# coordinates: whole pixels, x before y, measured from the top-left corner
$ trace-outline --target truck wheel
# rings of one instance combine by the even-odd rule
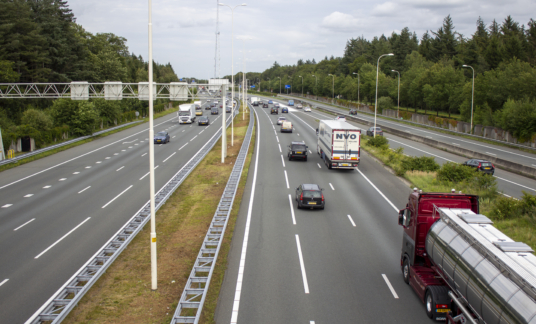
[[[407,257],[404,257],[404,259],[402,269],[404,282],[407,284],[409,284],[409,272],[410,270],[409,261]]]
[[[429,318],[434,320],[438,317],[442,317],[444,319],[446,315],[445,313],[438,313],[437,310],[436,304],[446,304],[450,305],[450,299],[448,296],[448,288],[445,286],[429,286],[425,296],[425,302],[426,312]]]

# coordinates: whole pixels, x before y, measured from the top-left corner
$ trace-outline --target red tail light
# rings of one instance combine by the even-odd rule
[[[300,200],[303,200],[303,191],[300,196]]]
[[[447,304],[436,304],[436,308],[449,308]]]
[[[322,193],[322,202],[324,202],[324,197]]]
[[[481,163],[479,163],[478,168],[481,168]]]
[[[492,167],[495,168],[494,164],[492,164]]]

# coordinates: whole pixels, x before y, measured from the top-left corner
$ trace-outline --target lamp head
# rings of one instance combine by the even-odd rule
[[[247,4],[246,3],[242,3],[241,6],[247,6]]]
[[[332,76],[332,74],[327,74],[330,76]]]
[[[315,75],[311,75],[314,77],[315,77]]]
[[[393,53],[389,53],[389,54],[386,55],[388,56],[394,56],[394,54]]]
[[[398,72],[399,71],[393,70],[390,71],[394,72]]]
[[[219,6],[224,6],[226,5],[222,3],[218,3]]]
[[[462,65],[462,67],[468,67],[468,65],[464,65],[466,64]]]

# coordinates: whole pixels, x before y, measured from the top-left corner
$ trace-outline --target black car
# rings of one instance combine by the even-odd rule
[[[350,109],[349,114],[352,115],[357,115],[357,110],[355,109]]]
[[[210,121],[208,117],[207,116],[203,116],[199,118],[198,123],[199,126],[203,125],[207,125],[207,127],[210,123]]]
[[[219,113],[219,112],[218,108],[214,107],[212,108],[211,109],[211,114],[214,115],[218,115]]]
[[[322,190],[317,184],[302,184],[296,188],[296,194],[295,198],[298,203],[298,209],[305,208],[311,208],[311,209],[315,208],[324,209],[325,207],[325,200],[323,195]]]
[[[226,113],[231,113],[231,107],[229,106],[230,107],[226,107]]]
[[[476,170],[484,173],[493,175],[495,169],[494,165],[490,162],[485,160],[477,159],[473,159],[465,162],[462,164],[467,166],[474,167]]]
[[[367,130],[366,135],[369,136],[374,136],[374,127],[371,127]],[[376,127],[376,135],[381,136],[383,136],[383,132],[380,127]]]
[[[154,137],[154,144],[164,144],[170,142],[170,137],[167,131],[160,131],[162,132],[158,132]]]
[[[276,107],[272,107],[271,110],[271,114],[278,114],[278,110],[280,110]]]
[[[259,104],[258,100],[257,102],[256,100],[255,103],[254,101],[252,105],[254,106],[258,106]]]
[[[268,104],[267,103],[263,103],[263,107],[262,105],[263,108],[268,108]]]
[[[290,146],[289,144],[288,146],[288,150],[287,154],[289,161],[290,161],[294,159],[302,159],[307,162],[308,154],[308,146],[306,146],[305,142],[301,141],[302,142],[291,142]]]
[[[283,107],[281,111],[283,113],[288,113],[288,108],[287,107]]]

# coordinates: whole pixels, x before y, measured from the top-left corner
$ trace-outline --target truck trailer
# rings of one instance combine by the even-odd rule
[[[411,286],[424,304],[427,315],[434,320],[450,323],[522,323],[536,324],[536,257],[530,247],[523,243],[514,241],[493,226],[493,222],[486,216],[479,214],[479,202],[477,196],[452,192],[453,193],[423,193],[416,188],[410,195],[406,208],[399,211],[398,223],[403,227],[403,237],[401,259],[401,267],[404,281]]]
[[[190,123],[190,124],[194,122],[196,118],[196,105],[194,104],[181,104],[179,107],[178,115],[179,123],[182,124],[186,123]]]
[[[360,140],[361,130],[358,128],[346,122],[334,120],[321,120],[317,132],[317,152],[321,157],[326,165],[330,169],[353,169],[358,166],[360,159]]]
[[[250,97],[250,101],[253,106],[258,106],[260,101],[260,98],[258,97]]]

